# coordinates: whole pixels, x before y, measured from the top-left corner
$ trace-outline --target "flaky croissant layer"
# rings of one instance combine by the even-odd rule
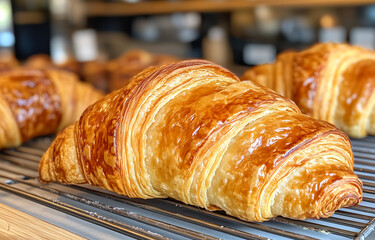
[[[296,102],[302,112],[318,119],[330,122],[352,137],[359,138],[365,137],[368,134],[375,136],[375,52],[358,47],[342,44],[325,43],[315,45],[308,49],[300,52],[286,52],[279,55],[275,63],[260,65],[250,69],[240,78],[244,80],[252,80],[276,91],[284,96],[289,98]]]
[[[329,123],[313,119],[301,113],[293,102],[252,82],[240,82],[238,78],[226,69],[203,60],[190,60],[160,67],[147,69],[133,78],[128,86],[112,93],[88,108],[77,122],[60,133],[44,155],[39,166],[40,179],[45,182],[56,181],[64,183],[89,183],[130,197],[145,198],[163,198],[168,197],[211,210],[223,209],[229,214],[248,221],[264,221],[279,215],[298,219],[328,217],[341,207],[357,205],[362,200],[362,183],[353,172],[353,157],[349,140],[346,135]]]
[[[88,85],[80,82],[75,75],[64,71],[56,70],[40,70],[20,67],[20,68],[5,71],[0,73],[0,148],[17,146],[26,141],[38,136],[55,133],[78,120],[82,112],[91,104],[103,96],[100,92]]]

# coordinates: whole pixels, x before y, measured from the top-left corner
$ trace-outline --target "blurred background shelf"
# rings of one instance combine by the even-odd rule
[[[87,16],[115,16],[124,15],[128,16],[152,14],[163,14],[179,12],[188,12],[192,11],[201,12],[225,12],[235,10],[241,10],[258,6],[272,6],[295,7],[327,6],[343,6],[345,5],[354,6],[370,4],[375,2],[374,0],[360,0],[356,1],[350,0],[306,0],[302,1],[296,0],[276,1],[272,0],[189,0],[163,1],[157,0],[159,1],[132,1],[114,2],[88,1],[86,4],[87,7],[86,12]]]
[[[345,42],[375,50],[375,0],[287,0],[283,1],[263,0],[179,0],[168,1],[160,0],[126,0],[122,1],[96,0],[0,0],[0,55],[5,50],[23,62],[31,56],[42,53],[51,56],[53,63],[64,64],[74,59],[80,63],[99,60],[106,61],[117,58],[130,50],[138,49],[152,53],[170,55],[181,59],[204,58],[224,66],[241,76],[249,66],[272,62],[280,52],[288,50],[301,50],[320,42]]]

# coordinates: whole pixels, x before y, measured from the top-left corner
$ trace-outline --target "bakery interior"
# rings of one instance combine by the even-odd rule
[[[75,79],[65,84],[74,101],[92,99],[74,113],[74,123],[88,106],[103,96],[126,88],[132,78],[148,67],[158,67],[180,61],[194,59],[204,59],[228,69],[241,79],[249,69],[260,65],[274,63],[280,54],[291,51],[301,52],[317,44],[343,43],[361,48],[350,57],[355,57],[359,54],[371,54],[375,49],[375,0],[310,0],[302,1],[290,0],[280,1],[258,0],[36,0],[0,0],[0,87],[5,86],[1,82],[1,74],[14,68],[36,69],[34,73],[22,72],[34,76],[52,76],[49,71],[62,71],[62,76]],[[56,136],[56,132],[33,136],[18,144],[1,143],[2,138],[0,131],[0,147],[5,146],[0,152],[0,239],[307,239],[375,239],[375,138],[372,134],[358,135],[348,131],[354,158],[354,172],[362,182],[363,199],[359,205],[348,208],[341,208],[328,218],[299,220],[278,216],[263,222],[242,220],[220,211],[210,211],[169,198],[153,199],[131,198],[88,185],[52,183],[45,184],[39,180],[38,169],[40,160]],[[79,91],[84,88],[91,92],[86,96]],[[5,116],[1,110],[0,127]],[[55,127],[61,132],[62,124]]]

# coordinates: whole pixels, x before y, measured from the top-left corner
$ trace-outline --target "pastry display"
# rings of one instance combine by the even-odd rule
[[[249,221],[265,221],[277,216],[298,219],[330,217],[338,208],[357,205],[362,199],[362,183],[353,172],[353,156],[349,138],[332,124],[305,116],[291,100],[250,81],[241,81],[228,70],[205,60],[189,60],[159,67],[150,67],[133,77],[128,85],[111,93],[87,108],[78,121],[60,132],[41,160],[39,167],[40,179],[44,182],[58,182],[70,184],[88,183],[133,198],[171,198],[210,210],[224,210],[227,214]]]

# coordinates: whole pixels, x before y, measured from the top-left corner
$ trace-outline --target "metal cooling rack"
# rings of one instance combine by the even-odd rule
[[[82,185],[41,184],[37,178],[38,163],[42,155],[52,140],[51,136],[34,140],[16,148],[0,151],[0,191],[5,192],[9,195],[29,201],[42,207],[48,207],[73,217],[78,222],[90,222],[94,228],[104,228],[110,234],[139,239],[303,239],[307,240],[320,239],[375,239],[374,225],[375,217],[375,137],[352,141],[355,158],[355,172],[363,180],[364,201],[357,207],[340,209],[331,217],[326,219],[299,221],[278,217],[271,221],[260,223],[241,221],[222,212],[211,212],[168,199],[155,199],[149,200],[131,199],[94,187]]]

